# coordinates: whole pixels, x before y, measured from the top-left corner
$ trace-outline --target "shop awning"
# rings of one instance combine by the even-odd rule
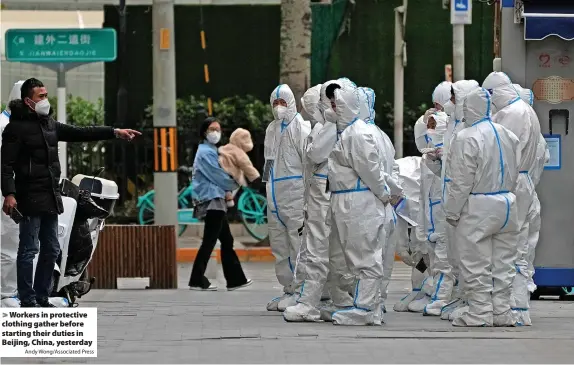
[[[553,0],[540,1],[532,0],[528,2],[524,2],[524,22],[525,40],[541,40],[551,36],[556,36],[565,40],[574,40],[574,0]]]

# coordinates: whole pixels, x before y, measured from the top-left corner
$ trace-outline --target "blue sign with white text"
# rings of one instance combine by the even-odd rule
[[[455,2],[455,6],[454,4],[455,10],[456,11],[465,12],[469,10],[469,4],[468,4],[470,0],[454,0]]]

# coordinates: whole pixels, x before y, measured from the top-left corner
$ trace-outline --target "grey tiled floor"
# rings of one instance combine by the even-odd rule
[[[246,263],[243,268],[254,281],[253,286],[233,292],[196,292],[187,290],[186,283],[192,266],[180,265],[180,290],[135,291],[95,290],[81,300],[81,306],[98,306],[98,358],[88,359],[2,359],[3,363],[70,363],[86,362],[109,363],[400,363],[572,363],[574,343],[574,304],[569,302],[545,301],[533,302],[533,327],[508,329],[492,328],[469,329],[452,327],[449,322],[414,314],[389,312],[385,318],[386,324],[382,327],[340,327],[325,323],[307,324],[285,323],[280,314],[265,311],[266,302],[281,291],[274,277],[273,265],[264,263]],[[409,269],[397,262],[389,294],[389,309],[409,289]],[[218,285],[225,287],[220,270]]]

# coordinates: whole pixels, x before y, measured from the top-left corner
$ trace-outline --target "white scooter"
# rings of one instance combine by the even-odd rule
[[[87,267],[96,249],[99,234],[104,227],[105,220],[111,213],[116,202],[119,197],[118,188],[115,182],[97,177],[103,172],[103,167],[92,177],[84,175],[76,175],[72,180],[62,179],[61,183],[62,199],[65,212],[58,217],[58,239],[60,244],[61,252],[54,269],[52,281],[52,294],[48,301],[58,307],[71,307],[77,305],[76,300],[89,292],[95,279],[88,276]],[[19,300],[15,297],[2,299],[2,307],[20,307]],[[38,257],[36,256],[34,263],[34,271]]]

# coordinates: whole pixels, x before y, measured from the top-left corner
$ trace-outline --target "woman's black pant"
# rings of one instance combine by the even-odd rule
[[[248,283],[237,255],[233,247],[234,240],[230,230],[226,212],[219,210],[208,210],[204,220],[204,233],[202,242],[197,254],[193,267],[189,283],[190,287],[199,287],[207,289],[211,284],[205,276],[205,273],[209,259],[218,239],[220,240],[221,248],[221,260],[223,271],[227,284],[227,288],[232,288]]]

